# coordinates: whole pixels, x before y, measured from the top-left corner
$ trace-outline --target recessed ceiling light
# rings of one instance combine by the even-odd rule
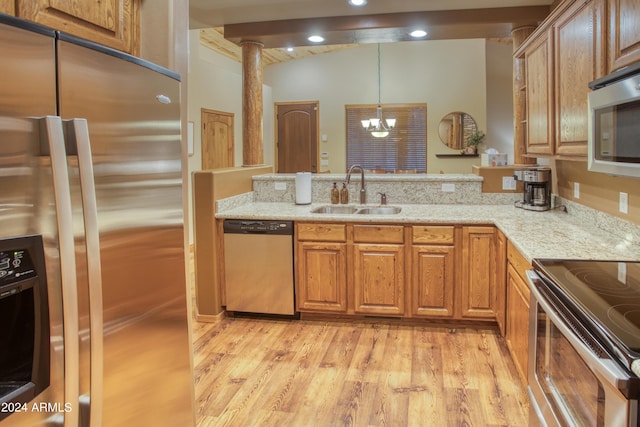
[[[427,32],[423,30],[415,30],[411,32],[410,35],[415,38],[421,38],[426,36],[427,34]]]
[[[348,3],[353,6],[363,6],[367,4],[367,1],[365,0],[349,0]]]
[[[313,36],[309,36],[308,39],[311,42],[316,43],[320,43],[324,41],[325,40],[322,36],[316,35],[311,35]]]

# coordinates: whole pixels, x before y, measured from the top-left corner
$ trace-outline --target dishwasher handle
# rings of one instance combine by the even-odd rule
[[[223,230],[225,234],[258,234],[281,235],[293,235],[293,221],[261,220],[252,220],[224,219]]]

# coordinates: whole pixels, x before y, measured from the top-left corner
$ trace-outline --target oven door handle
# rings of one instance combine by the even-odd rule
[[[635,398],[627,395],[631,391],[635,390],[635,385],[631,384],[636,379],[632,377],[619,366],[617,362],[612,359],[604,359],[597,356],[582,339],[580,339],[558,314],[555,309],[538,288],[538,282],[542,283],[540,276],[533,270],[528,270],[526,273],[532,295],[535,299],[535,301],[544,311],[556,327],[570,343],[585,362],[593,371],[596,376],[610,384],[614,385],[620,392],[628,398]],[[536,309],[532,303],[532,310]]]

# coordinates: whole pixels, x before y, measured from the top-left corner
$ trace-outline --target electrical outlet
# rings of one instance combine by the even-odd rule
[[[627,214],[628,212],[628,193],[623,192],[619,192],[619,211],[622,213]]]
[[[443,183],[441,189],[442,192],[455,192],[455,184],[451,183]]]
[[[580,197],[580,184],[577,182],[575,182],[574,185],[574,189],[573,194],[575,199],[579,199]]]
[[[515,190],[516,188],[516,182],[513,176],[506,176],[502,177],[502,189],[505,190]]]
[[[287,189],[287,184],[284,182],[275,182],[275,190],[284,191]]]
[[[627,283],[627,267],[626,263],[622,262],[618,262],[618,281],[626,285]]]

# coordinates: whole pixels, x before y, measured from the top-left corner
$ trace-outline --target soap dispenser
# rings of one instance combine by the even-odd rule
[[[349,192],[346,186],[346,183],[343,183],[342,190],[341,188],[340,195],[340,202],[343,204],[347,204],[349,201]]]
[[[331,190],[331,203],[334,204],[338,204],[340,201],[340,192],[337,186],[337,184],[335,181]]]

